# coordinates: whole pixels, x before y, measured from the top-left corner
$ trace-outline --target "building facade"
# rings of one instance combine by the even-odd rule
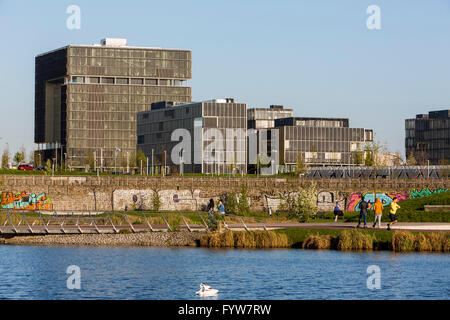
[[[425,164],[429,163],[434,165],[443,164],[447,164],[450,159],[450,110],[442,110],[438,111],[432,111],[427,114],[419,114],[413,119],[405,119],[405,141],[406,157],[414,156],[418,164]]]
[[[157,173],[161,171],[161,167],[169,167],[172,172],[217,174],[236,173],[246,173],[246,152],[247,106],[243,103],[238,103],[231,99],[218,99],[214,100],[177,105],[157,104],[152,105],[152,110],[138,113],[137,120],[137,148],[142,150]]]
[[[104,39],[100,45],[71,45],[39,55],[35,58],[35,138],[42,160],[58,158],[58,164],[63,159],[66,167],[84,168],[88,163],[98,168],[114,168],[117,157],[122,158],[124,154],[136,152],[137,137],[136,132],[136,113],[150,108],[151,103],[166,100],[178,102],[191,102],[192,93],[187,81],[191,79],[192,67],[192,55],[190,50],[169,49],[127,46],[125,39]]]
[[[356,152],[363,152],[364,148],[364,143],[373,140],[373,131],[362,128],[349,128],[349,119],[341,118],[324,118],[290,117],[275,120],[275,126],[279,131],[279,156],[280,164],[290,170],[295,166],[299,158],[309,165],[352,165],[355,161],[354,157]]]

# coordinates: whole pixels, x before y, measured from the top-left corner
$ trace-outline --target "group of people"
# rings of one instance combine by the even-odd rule
[[[364,196],[361,196],[362,200],[359,204],[360,212],[359,220],[357,228],[359,228],[363,219],[364,222],[364,228],[367,228],[367,216],[368,210],[372,208],[371,204],[365,200]],[[378,228],[381,228],[381,221],[383,210],[383,205],[379,198],[376,198],[373,205],[374,215],[375,216],[373,224],[373,229],[378,223]],[[387,225],[387,230],[391,230],[392,225],[398,222],[396,214],[397,210],[401,207],[398,204],[398,200],[395,196],[390,204],[390,211],[389,215],[390,221]],[[334,209],[335,221],[336,223],[340,216],[343,216],[343,212],[340,208],[337,201]]]
[[[210,199],[208,204],[207,207],[207,211],[209,214],[213,214],[214,212],[215,204],[213,199]],[[224,214],[225,215],[226,213],[224,204],[222,200],[219,200],[217,209],[220,214]]]

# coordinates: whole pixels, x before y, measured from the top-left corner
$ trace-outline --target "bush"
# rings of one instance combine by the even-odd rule
[[[238,206],[237,197],[235,192],[232,192],[228,194],[227,193],[225,207],[227,213],[233,215],[237,215],[238,213]]]
[[[250,207],[248,201],[247,191],[247,187],[244,185],[242,185],[241,188],[240,195],[239,193],[238,209],[240,214],[243,215],[247,215],[249,212]]]
[[[161,203],[160,197],[158,192],[157,190],[153,190],[152,201],[152,206],[153,210],[158,211],[160,209]]]
[[[394,231],[392,238],[392,247],[393,251],[401,252],[402,251],[410,251],[414,250],[415,244],[415,237],[411,232],[401,231]]]
[[[233,232],[229,230],[219,233],[219,232],[208,234],[201,237],[200,242],[200,246],[205,247],[224,247],[247,248],[281,248],[288,247],[289,245],[287,236],[283,234],[279,234],[271,231],[243,231]]]
[[[344,251],[351,250],[373,250],[373,240],[370,235],[354,230],[351,231],[344,231],[337,237],[336,242],[336,249]]]
[[[331,248],[331,244],[332,238],[330,235],[311,235],[303,242],[302,247],[304,249],[329,249]]]
[[[316,203],[317,202],[316,189],[314,184],[311,184],[310,186],[300,190],[298,196],[295,206],[295,212],[300,222],[308,222],[310,218],[316,214],[318,209]]]

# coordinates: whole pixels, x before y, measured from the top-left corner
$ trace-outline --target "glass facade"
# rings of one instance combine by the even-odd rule
[[[450,159],[450,110],[443,110],[439,111],[433,111],[426,114],[417,115],[415,119],[405,119],[405,141],[406,157],[413,155],[416,160],[419,164],[427,164],[428,160],[432,164],[436,165],[441,164],[446,164]]]
[[[151,48],[100,46],[69,46],[36,57],[36,71],[35,142],[41,144],[50,144],[57,143],[62,146],[67,166],[83,168],[94,153],[98,160],[97,167],[113,168],[117,150],[124,154],[136,152],[136,113],[150,109],[151,103],[160,101],[191,102],[191,88],[187,86],[187,80],[191,78],[191,51]]]
[[[349,119],[321,118],[283,118],[275,121],[275,125],[280,131],[280,163],[287,166],[295,165],[300,154],[307,163],[319,165],[348,165],[353,164],[353,153],[363,151],[364,141],[370,141],[373,137],[372,131],[361,128],[349,128]]]
[[[147,157],[151,158],[153,149],[153,162],[155,166],[161,166],[165,164],[175,170],[179,170],[179,165],[173,162],[171,158],[172,150],[180,141],[171,141],[171,135],[177,129],[186,129],[191,137],[190,154],[190,164],[185,161],[184,172],[207,173],[226,173],[237,172],[246,172],[246,137],[247,111],[246,104],[215,100],[203,102],[186,104],[138,113],[137,126],[138,148],[142,149]],[[223,146],[217,149],[212,149],[209,157],[207,153],[213,143]],[[236,135],[230,134],[237,132],[236,128],[242,134]]]

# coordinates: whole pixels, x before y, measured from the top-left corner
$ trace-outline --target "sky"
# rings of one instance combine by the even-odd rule
[[[34,143],[34,58],[38,54],[70,44],[94,44],[106,37],[128,38],[128,45],[191,49],[193,58],[192,94],[195,101],[217,98],[234,97],[237,101],[247,103],[249,108],[278,104],[294,109],[295,116],[332,117],[346,117],[350,119],[350,126],[374,129],[376,140],[387,146],[390,151],[404,153],[404,120],[433,110],[450,109],[450,0],[413,1],[349,0],[334,1],[240,0],[102,1],[61,0],[24,1],[0,0],[0,71],[0,150],[8,143],[10,152],[15,152],[23,145],[28,152],[36,147]],[[370,4],[380,7],[381,30],[368,30],[366,22],[371,15],[365,12]],[[66,11],[70,5],[77,5],[81,11],[81,29],[68,29],[66,23],[70,15]]]

